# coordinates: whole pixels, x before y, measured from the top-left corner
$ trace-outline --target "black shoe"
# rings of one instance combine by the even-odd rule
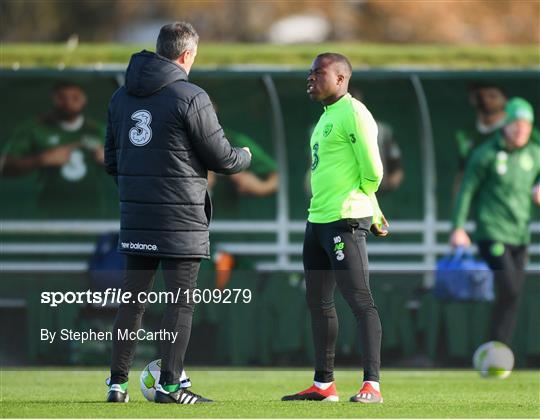
[[[167,392],[158,384],[156,391],[154,399],[155,403],[171,403],[184,404],[207,403],[213,402],[213,401],[194,393],[189,390],[185,388],[181,388],[174,392]]]
[[[107,402],[118,403],[125,403],[129,402],[129,395],[127,391],[123,391],[120,385],[114,384],[109,387],[109,390],[107,396]]]

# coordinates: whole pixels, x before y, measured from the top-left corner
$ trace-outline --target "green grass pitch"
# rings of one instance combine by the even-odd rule
[[[474,371],[415,371],[411,370],[383,371],[382,381],[384,404],[367,406],[347,402],[360,385],[360,374],[352,370],[341,370],[336,373],[336,380],[342,403],[295,402],[279,402],[282,395],[300,390],[310,384],[311,372],[307,370],[246,370],[192,369],[189,373],[194,383],[193,391],[215,399],[217,403],[185,406],[181,405],[158,405],[145,401],[140,392],[138,383],[139,371],[132,371],[130,386],[131,401],[127,404],[103,404],[106,391],[105,381],[107,370],[70,370],[2,370],[1,375],[1,417],[52,418],[289,418],[480,418],[536,418],[540,416],[540,372],[516,371],[506,380],[482,379]]]

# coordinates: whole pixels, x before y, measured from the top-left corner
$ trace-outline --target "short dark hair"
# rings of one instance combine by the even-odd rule
[[[469,92],[474,92],[478,90],[485,89],[495,89],[501,92],[504,96],[508,98],[508,95],[506,89],[499,84],[494,82],[488,81],[475,81],[471,83],[470,83],[468,87]]]
[[[334,63],[339,63],[348,74],[348,76],[352,75],[352,67],[349,60],[343,55],[338,53],[324,52],[326,53],[322,53],[317,56],[318,59],[328,59]]]
[[[61,90],[71,88],[77,88],[81,90],[81,91],[85,91],[84,90],[81,85],[73,81],[69,80],[62,80],[55,83],[52,88],[52,92],[55,93]]]
[[[174,23],[163,26],[160,31],[156,45],[156,53],[171,60],[176,60],[184,51],[194,51],[198,43],[199,36],[191,24],[187,22],[174,22]]]

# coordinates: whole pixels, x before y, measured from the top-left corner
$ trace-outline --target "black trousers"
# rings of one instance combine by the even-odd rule
[[[379,381],[381,339],[382,331],[379,315],[370,290],[366,241],[372,217],[359,219],[346,219],[324,224],[307,223],[303,249],[303,260],[306,282],[306,299],[311,314],[312,328],[316,359],[315,372],[315,381],[324,382],[333,382],[335,350],[338,328],[338,321],[334,301],[334,292],[336,284],[355,316],[361,338],[364,373],[364,380]]]
[[[526,245],[517,246],[497,243],[493,241],[479,241],[478,245],[480,255],[487,263],[494,274],[496,290],[496,298],[493,310],[491,324],[490,339],[503,342],[509,346],[511,343],[516,323],[522,289],[525,279],[525,266],[527,258],[527,249]]]
[[[113,330],[113,346],[111,368],[111,383],[122,383],[128,381],[128,375],[133,359],[136,341],[132,340],[118,340],[117,330],[136,331],[141,328],[141,321],[146,305],[136,298],[140,292],[147,292],[151,291],[159,263],[161,262],[167,292],[171,292],[176,296],[178,288],[182,291],[196,289],[200,259],[159,258],[127,255],[127,263],[122,292],[132,292],[132,297],[129,303],[121,304],[118,310]],[[160,384],[175,384],[180,383],[180,378],[183,367],[183,363],[190,336],[194,306],[192,298],[188,300],[185,294],[180,292],[178,301],[168,302],[162,320],[161,329],[170,332],[179,332],[174,344],[171,340],[161,340],[161,356],[162,362],[160,380]]]

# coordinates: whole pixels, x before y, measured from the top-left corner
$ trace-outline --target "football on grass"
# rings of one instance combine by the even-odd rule
[[[161,366],[161,359],[158,359],[151,362],[145,367],[141,373],[140,377],[140,381],[141,391],[144,397],[149,401],[154,401],[155,391],[156,393],[156,387],[159,382]]]
[[[514,364],[514,356],[510,348],[503,343],[495,341],[491,341],[481,345],[475,352],[473,358],[473,367],[484,377],[505,378],[509,376],[512,371]]]

